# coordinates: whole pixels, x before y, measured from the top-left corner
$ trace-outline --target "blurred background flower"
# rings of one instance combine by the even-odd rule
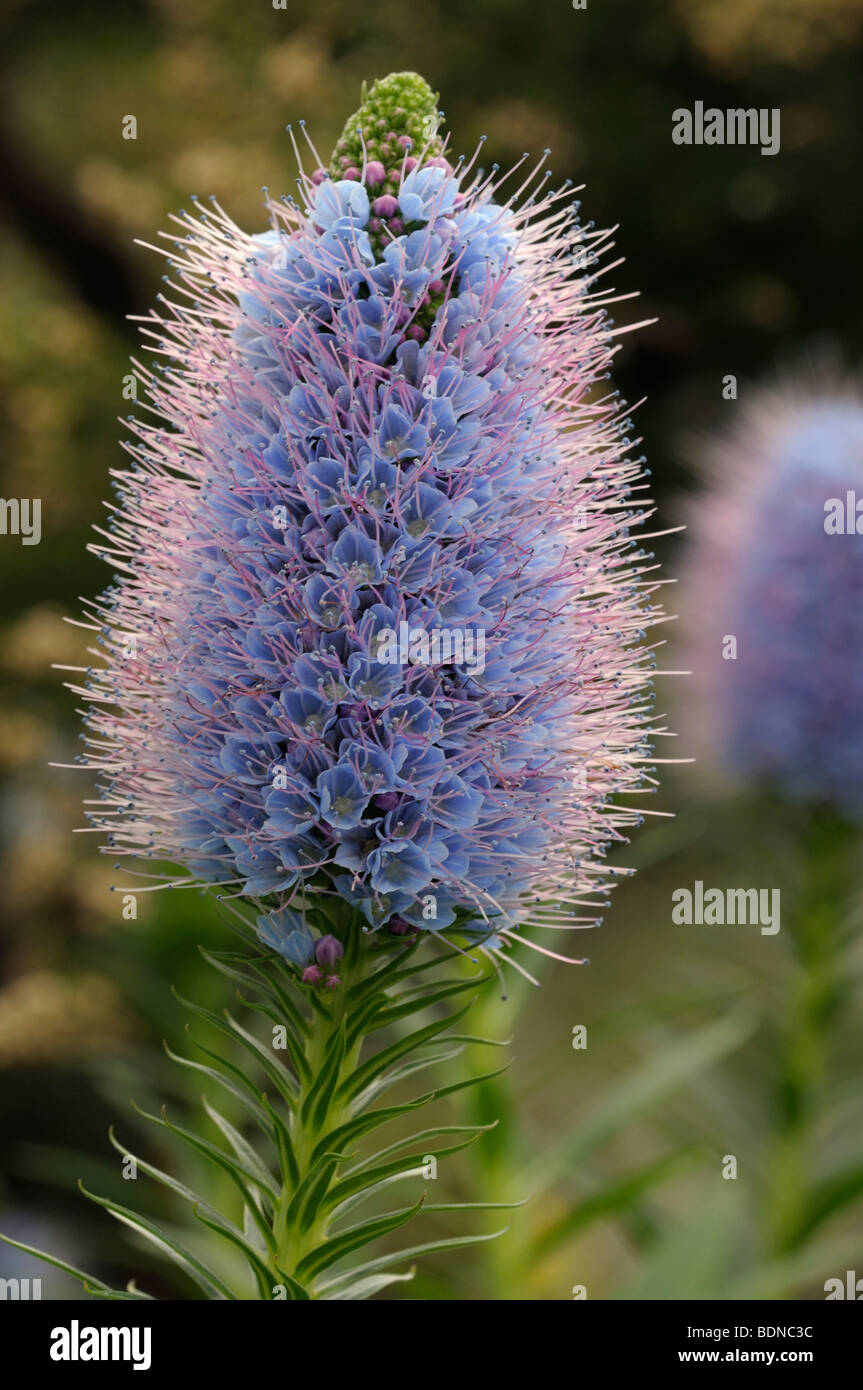
[[[856,387],[799,375],[770,390],[747,391],[729,428],[697,450],[707,485],[688,507],[687,559],[680,578],[680,610],[685,639],[681,655],[692,672],[681,717],[691,725],[692,742],[703,755],[702,772],[721,782],[767,786],[796,801],[828,804],[857,819],[863,811],[863,603],[863,401]]]

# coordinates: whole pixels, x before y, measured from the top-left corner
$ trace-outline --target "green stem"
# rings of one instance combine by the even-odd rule
[[[411,1277],[390,1270],[399,1260],[481,1244],[503,1230],[442,1236],[369,1257],[363,1251],[420,1216],[424,1193],[401,1197],[403,1181],[424,1177],[427,1158],[445,1159],[484,1137],[481,1128],[438,1119],[365,1153],[357,1150],[375,1130],[396,1120],[416,1120],[420,1109],[473,1083],[471,1078],[416,1088],[415,1077],[437,1072],[447,1032],[468,1012],[483,978],[480,972],[465,980],[437,974],[460,953],[422,950],[428,943],[367,935],[355,921],[328,922],[345,949],[333,987],[298,980],[299,971],[261,948],[251,932],[242,932],[248,951],[203,953],[213,966],[237,984],[240,1004],[276,1026],[267,1041],[226,1013],[223,1017],[177,996],[196,1021],[189,1040],[205,1061],[168,1052],[175,1062],[189,1068],[235,1102],[228,1117],[205,1099],[204,1115],[220,1132],[221,1143],[168,1119],[138,1112],[204,1160],[216,1182],[202,1193],[142,1158],[136,1159],[143,1173],[186,1204],[194,1236],[191,1246],[176,1225],[168,1229],[117,1201],[84,1193],[157,1247],[210,1299],[368,1299],[392,1282]],[[59,1262],[100,1297],[118,1299],[149,1297],[137,1289],[121,1291]],[[215,1266],[199,1253],[200,1224],[220,1249]],[[391,1195],[393,1183],[402,1200],[389,1210],[367,1206]],[[461,1211],[464,1203],[430,1204],[433,1214]],[[226,1176],[231,1183],[229,1210],[219,1209]],[[204,1043],[197,1034],[202,1023],[216,1035]],[[225,1271],[226,1242],[236,1263]],[[408,1093],[402,1100],[392,1093],[406,1081]],[[111,1138],[121,1155],[131,1152]]]
[[[491,1079],[478,1082],[465,1091],[463,1110],[465,1119],[472,1124],[494,1127],[470,1153],[472,1186],[477,1199],[499,1204],[515,1204],[531,1194],[524,1193],[520,1161],[521,1146],[509,1072]],[[506,1239],[481,1246],[477,1253],[481,1298],[492,1301],[524,1300],[529,1279],[528,1227],[523,1210],[515,1208],[512,1213]],[[504,1038],[512,1034],[531,986],[519,977],[511,984],[507,998],[502,998],[497,978],[488,982],[478,1000],[473,1017],[477,1033],[483,1037]],[[477,1078],[487,1070],[487,1059],[483,1059],[478,1048],[470,1048],[465,1063],[466,1076]]]
[[[298,1175],[295,1181],[285,1180],[275,1222],[275,1231],[278,1267],[294,1278],[302,1258],[324,1241],[329,1233],[330,1217],[324,1206],[324,1215],[317,1217],[304,1232],[288,1220],[290,1207],[298,1189],[308,1177],[313,1167],[312,1154],[321,1133],[336,1129],[348,1116],[344,1106],[331,1104],[316,1125],[303,1120],[302,1115],[324,1060],[326,1045],[332,1034],[329,1025],[322,1019],[316,1018],[313,1023],[307,1056],[312,1072],[312,1082],[300,1088],[292,1135]],[[339,1068],[338,1082],[354,1068],[359,1058],[361,1042],[349,1054],[348,1065]],[[322,1191],[325,1200],[332,1184],[332,1177]]]
[[[830,1027],[841,997],[841,976],[838,966],[841,934],[848,898],[853,884],[860,839],[851,827],[826,813],[818,813],[807,823],[800,841],[803,881],[787,925],[796,955],[795,979],[786,1017],[783,1061],[777,1100],[779,1119],[772,1157],[768,1167],[770,1183],[766,1215],[768,1249],[776,1258],[786,1255],[799,1246],[805,1230],[813,1179],[812,1132],[817,1115],[819,1094],[829,1060]]]
[[[349,1024],[348,991],[365,977],[361,955],[353,969],[341,967],[342,986],[334,1000],[331,1014],[316,1010],[312,1017],[306,1052],[311,1075],[309,1080],[301,1085],[291,1126],[293,1147],[298,1176],[292,1181],[288,1175],[283,1175],[283,1187],[274,1223],[278,1269],[294,1277],[303,1258],[327,1237],[331,1223],[326,1198],[336,1177],[336,1167],[322,1189],[321,1214],[304,1230],[289,1221],[289,1211],[298,1189],[308,1177],[313,1167],[312,1155],[321,1135],[334,1131],[349,1118],[351,1106],[334,1100],[312,1121],[307,1116],[309,1102],[325,1061],[329,1046],[343,1024]],[[363,1038],[362,1033],[338,1066],[334,1095],[344,1080],[356,1070],[362,1050]]]

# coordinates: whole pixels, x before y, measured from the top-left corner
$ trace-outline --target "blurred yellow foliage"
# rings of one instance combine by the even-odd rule
[[[0,991],[0,1068],[38,1063],[65,1061],[100,1052],[130,1037],[132,1032],[130,1021],[124,1014],[119,996],[113,985],[101,975],[90,974],[72,978],[47,971],[36,971],[14,980]]]
[[[678,12],[695,46],[717,66],[738,71],[753,67],[765,61],[803,67],[814,64],[836,45],[851,39],[863,24],[863,0],[677,0]]]

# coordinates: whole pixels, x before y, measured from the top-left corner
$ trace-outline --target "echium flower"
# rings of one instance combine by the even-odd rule
[[[138,368],[150,413],[137,421],[103,553],[121,574],[93,612],[106,665],[89,673],[88,765],[98,767],[101,799],[91,817],[117,854],[182,865],[182,878],[148,865],[157,888],[196,883],[227,901],[243,951],[204,953],[235,984],[250,1027],[182,1000],[209,1038],[190,1037],[207,1060],[174,1059],[204,1075],[230,1113],[202,1101],[224,1144],[154,1115],[148,1118],[219,1171],[216,1205],[141,1158],[140,1171],[187,1205],[220,1250],[215,1264],[182,1238],[110,1198],[93,1198],[161,1251],[209,1299],[368,1299],[394,1281],[393,1263],[492,1239],[502,1231],[448,1235],[365,1259],[365,1247],[431,1212],[490,1210],[512,1204],[494,1199],[423,1207],[423,1191],[383,1213],[378,1200],[483,1136],[486,1123],[453,1125],[448,1115],[410,1135],[418,1110],[499,1074],[468,1072],[394,1104],[390,1089],[490,1039],[452,1032],[484,984],[519,942],[556,957],[522,928],[577,929],[595,924],[609,875],[602,857],[641,815],[618,798],[648,789],[651,653],[641,638],[654,618],[652,564],[629,534],[647,515],[640,461],[629,457],[626,410],[605,386],[614,336],[596,280],[604,236],[580,226],[566,185],[550,193],[544,163],[499,177],[448,156],[432,91],[412,73],[374,84],[326,167],[311,145],[312,170],[299,169],[299,198],[270,203],[271,230],[256,238],[239,230],[218,207],[182,215],[169,256],[173,293],[146,324],[161,365]],[[149,1298],[133,1284],[124,1292],[48,1256],[102,1298]],[[492,970],[441,975],[455,955],[489,954]],[[366,1151],[374,1131],[398,1118],[406,1122],[394,1143]],[[448,931],[445,949],[423,953],[421,943]],[[235,1201],[221,1201],[225,1173]]]
[[[757,391],[726,434],[710,442],[703,452],[708,488],[689,508],[689,557],[683,574],[681,615],[686,639],[685,661],[693,670],[694,699],[689,702],[700,723],[692,738],[714,778],[771,788],[792,799],[824,803],[858,819],[863,813],[863,742],[860,719],[863,682],[863,526],[855,506],[863,497],[863,402],[858,391],[818,378],[814,383],[792,380],[779,389]]]
[[[605,386],[614,342],[595,268],[605,235],[581,226],[567,185],[549,192],[548,174],[521,161],[504,178],[446,154],[433,92],[414,73],[374,83],[325,166],[311,145],[311,170],[300,159],[299,196],[268,203],[272,229],[259,237],[240,231],[218,206],[183,214],[169,253],[174,299],[163,298],[147,329],[164,365],[138,369],[154,413],[131,421],[133,467],[116,478],[119,501],[102,554],[122,572],[97,611],[107,666],[90,680],[89,763],[100,769],[103,802],[92,818],[109,832],[112,851],[182,864],[195,881],[255,903],[262,939],[318,978],[308,904],[325,908],[337,929],[359,912],[366,928],[402,935],[457,926],[500,955],[526,921],[577,927],[595,922],[606,848],[641,817],[616,799],[645,786],[651,657],[640,641],[653,617],[647,556],[629,534],[646,515],[640,460],[631,458],[625,407]]]

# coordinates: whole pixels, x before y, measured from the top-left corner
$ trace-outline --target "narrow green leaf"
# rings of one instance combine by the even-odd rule
[[[428,1157],[432,1156],[439,1160],[471,1146],[482,1137],[482,1133],[475,1133],[455,1144],[445,1147],[410,1153],[387,1163],[364,1169],[345,1177],[332,1187],[328,1195],[326,1205],[328,1209],[336,1209],[356,1194],[368,1195],[366,1190],[375,1186],[384,1179],[424,1164]]]
[[[415,941],[399,951],[397,955],[380,969],[348,989],[346,999],[349,1009],[353,1009],[362,1001],[381,994],[387,985],[396,977],[403,962],[417,951],[420,939],[418,936]]]
[[[397,1019],[417,1013],[420,1009],[431,1007],[447,998],[472,990],[478,990],[492,976],[480,974],[459,980],[443,982],[412,991],[408,991],[403,1001],[387,1008],[378,1015],[375,1021],[375,1029],[386,1026]]]
[[[346,1160],[347,1156],[327,1151],[322,1154],[312,1166],[303,1181],[296,1190],[287,1211],[286,1223],[289,1228],[297,1226],[303,1231],[310,1227],[319,1208],[321,1198],[338,1163]]]
[[[238,1034],[239,1038],[250,1053],[256,1057],[263,1069],[273,1082],[285,1101],[293,1108],[297,1092],[297,1082],[288,1070],[278,1062],[272,1050],[261,1043],[256,1037],[241,1026],[226,1010],[225,1015],[229,1025]]]
[[[162,1116],[155,1116],[145,1111],[132,1102],[133,1107],[138,1114],[182,1139],[197,1151],[210,1159],[229,1176],[239,1189],[245,1202],[251,1206],[253,1201],[245,1184],[250,1183],[263,1192],[274,1207],[278,1200],[277,1194],[270,1184],[261,1180],[256,1173],[248,1169],[241,1161],[201,1136],[168,1120],[164,1107]]]
[[[265,971],[261,963],[253,961],[252,968],[262,976],[272,991],[280,1008],[293,1026],[298,1036],[303,1037],[307,1036],[309,1032],[309,1022],[292,998],[282,988],[278,981]],[[292,984],[296,987],[296,980],[292,979]]]
[[[264,976],[257,980],[249,971],[250,961],[236,953],[212,952],[199,945],[198,950],[203,959],[225,977],[247,987],[252,988],[273,998],[269,982]],[[244,969],[234,968],[238,963],[248,967]]]
[[[179,1196],[191,1206],[198,1206],[206,1208],[213,1218],[222,1223],[226,1229],[230,1229],[237,1235],[242,1233],[226,1218],[212,1208],[194,1191],[177,1179],[139,1157],[131,1150],[120,1143],[116,1136],[114,1129],[109,1127],[109,1141],[116,1151],[125,1158],[131,1157],[139,1169],[158,1183]]]
[[[469,1044],[505,1048],[510,1046],[513,1040],[512,1036],[505,1039],[490,1039],[485,1037],[470,1035],[449,1035],[448,1041],[464,1044]]]
[[[369,1220],[328,1239],[302,1259],[297,1266],[298,1277],[314,1277],[348,1254],[404,1225],[418,1214],[425,1198],[421,1197],[413,1206]]]
[[[436,969],[453,960],[464,960],[464,954],[457,950],[449,950],[443,952],[439,955],[419,961],[395,973],[388,982],[389,986],[395,985],[400,986],[403,981]],[[421,938],[418,937],[415,946],[419,944]]]
[[[341,1065],[345,1055],[346,1033],[346,1024],[344,1018],[333,1033],[327,1045],[323,1063],[308,1094],[303,1102],[301,1111],[302,1119],[316,1130],[325,1119],[330,1101],[338,1083]]]
[[[384,1255],[342,1274],[336,1276],[322,1284],[319,1289],[319,1295],[337,1288],[346,1282],[386,1268],[394,1264],[445,1250],[463,1248],[487,1242],[498,1238],[507,1232],[508,1228],[503,1228],[497,1232],[442,1239]]]
[[[329,1148],[343,1150],[364,1134],[396,1118],[406,1115],[426,1102],[420,1100],[393,1106],[380,1108],[364,1112],[324,1135],[313,1151],[311,1158],[312,1163]]]
[[[202,1104],[205,1111],[227,1140],[247,1171],[256,1174],[262,1188],[275,1196],[279,1186],[278,1180],[265,1165],[254,1148],[234,1126],[211,1105],[206,1096],[202,1096]]]
[[[27,1244],[18,1241],[0,1232],[0,1241],[51,1266],[69,1275],[87,1287],[93,1293],[97,1288],[103,1296],[119,1296],[116,1291],[112,1290],[100,1280],[80,1270],[55,1256],[49,1254]],[[142,1293],[136,1296],[142,1298],[151,1297]]]
[[[217,1069],[181,1056],[173,1052],[167,1042],[163,1040],[163,1048],[170,1059],[182,1067],[196,1071],[221,1085],[247,1112],[256,1122],[269,1139],[274,1140],[273,1128],[263,1108],[248,1094],[227,1075]],[[257,1094],[257,1089],[249,1082],[249,1088]]]
[[[310,1079],[311,1075],[304,1053],[304,1044],[289,1024],[272,1007],[249,1000],[238,989],[237,998],[245,1007],[266,1017],[278,1028],[283,1030],[285,1038],[285,1051],[299,1081]]]
[[[371,1030],[373,1022],[387,1004],[387,995],[376,995],[361,1003],[347,1018],[346,1050],[351,1051],[365,1034]]]
[[[364,1300],[369,1298],[384,1288],[396,1282],[411,1281],[414,1277],[413,1271],[405,1274],[383,1274],[370,1276],[350,1285],[343,1291],[326,1296],[329,1301]]]
[[[261,1096],[262,1103],[274,1126],[275,1136],[279,1154],[280,1169],[283,1177],[291,1186],[295,1186],[299,1181],[299,1172],[290,1132],[282,1119],[272,1107],[265,1092]]]
[[[512,1064],[511,1059],[501,1067],[476,1077],[470,1076],[459,1081],[438,1087],[431,1091],[425,1093],[414,1102],[416,1106],[428,1104],[445,1096],[457,1093],[467,1088],[473,1087],[494,1079],[508,1070]]]
[[[84,1285],[84,1290],[94,1298],[112,1301],[154,1301],[151,1296],[138,1291],[128,1289],[123,1291],[109,1288],[105,1286],[96,1286],[85,1280]]]
[[[429,1069],[438,1068],[446,1062],[461,1056],[465,1050],[462,1046],[442,1052],[434,1052],[430,1055],[425,1055],[396,1068],[369,1085],[364,1093],[364,1102],[368,1104],[407,1078]],[[447,1035],[422,1046],[424,1053],[428,1048],[447,1047],[451,1039]]]
[[[284,1068],[278,1067],[275,1060],[255,1038],[243,1029],[226,1013],[224,1019],[210,1011],[186,999],[175,990],[172,991],[180,1004],[198,1017],[209,1023],[253,1055],[263,1068],[289,1105],[293,1106],[296,1087],[294,1079]]]
[[[420,1132],[404,1136],[385,1148],[363,1158],[345,1174],[346,1178],[370,1166],[412,1144],[419,1144],[438,1136],[454,1134],[472,1134],[478,1137],[496,1128],[499,1121],[494,1121],[487,1125],[459,1125],[447,1124],[432,1126]]]
[[[406,1168],[380,1180],[370,1187],[353,1195],[344,1201],[333,1214],[333,1219],[340,1221],[348,1215],[373,1197],[379,1197],[390,1188],[411,1178],[427,1181],[427,1177],[425,1165],[419,1165],[411,1168]]]
[[[241,1251],[251,1268],[262,1300],[266,1300],[270,1297],[273,1284],[272,1275],[258,1253],[238,1231],[225,1229],[222,1225],[215,1222],[208,1216],[204,1215],[198,1206],[192,1208],[194,1215],[204,1226],[229,1240]]]
[[[472,999],[465,1007],[455,1013],[433,1022],[411,1033],[378,1052],[362,1065],[338,1088],[337,1095],[346,1099],[351,1099],[359,1095],[366,1086],[396,1061],[444,1031],[467,1013],[473,1002]]]
[[[248,1093],[250,1100],[257,1102],[260,1097],[260,1089],[246,1074],[240,1067],[209,1048],[196,1039],[192,1033],[190,1025],[186,1025],[186,1035],[195,1048],[223,1068],[238,1085]]]
[[[518,1201],[504,1202],[456,1202],[427,1205],[424,1209],[424,1213],[430,1214],[435,1213],[479,1211],[484,1210],[515,1210],[527,1205],[532,1198],[528,1197]]]
[[[236,1302],[236,1296],[215,1273],[202,1264],[193,1253],[167,1235],[151,1221],[128,1208],[92,1193],[79,1183],[80,1189],[88,1199],[105,1208],[119,1221],[147,1239],[170,1258],[211,1298]]]
[[[265,1166],[253,1148],[237,1130],[202,1096],[202,1103],[204,1110],[228,1141],[247,1171],[257,1175],[260,1190],[273,1194],[270,1199],[274,1209],[278,1202],[279,1181]],[[270,1221],[264,1213],[262,1204],[256,1192],[249,1192],[246,1209],[271,1253],[275,1253],[275,1244]]]
[[[109,1140],[119,1154],[133,1158],[138,1168],[156,1181],[181,1197],[189,1203],[195,1215],[215,1232],[257,1258],[257,1253],[250,1247],[243,1233],[231,1222],[197,1194],[178,1180],[142,1159],[120,1144],[112,1127],[109,1131]],[[262,1232],[265,1243],[273,1250],[275,1244],[268,1226]],[[256,1264],[250,1259],[254,1271]],[[206,1212],[206,1220],[202,1213]]]
[[[289,1301],[310,1301],[310,1296],[308,1292],[302,1284],[284,1271],[280,1266],[276,1265],[277,1272],[289,1295]]]

